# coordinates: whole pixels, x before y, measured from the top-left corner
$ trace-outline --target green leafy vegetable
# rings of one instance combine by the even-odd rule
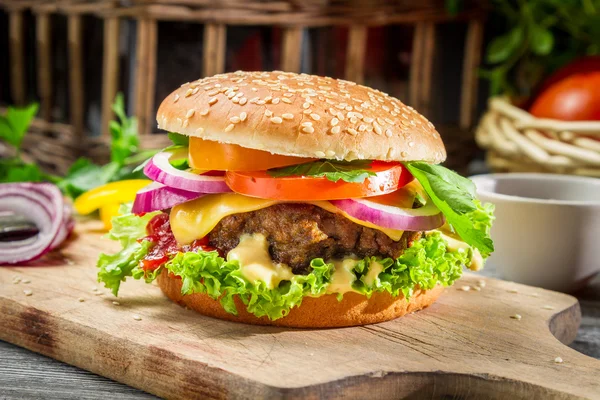
[[[168,132],[168,138],[173,142],[174,146],[188,147],[189,145],[189,137],[184,135],[172,132]]]
[[[0,138],[15,147],[19,148],[30,124],[38,109],[38,103],[34,103],[24,108],[8,107],[7,112],[5,116],[0,116]]]
[[[317,161],[267,170],[268,174],[274,177],[301,176],[318,177],[324,177],[333,182],[337,182],[340,180],[347,182],[362,182],[370,176],[376,176],[374,172],[369,170],[371,161],[367,160],[349,161],[318,160]]]
[[[128,118],[125,112],[123,96],[120,92],[116,97],[112,107],[119,121],[111,121],[109,127],[111,135],[111,161],[123,166],[127,158],[138,152],[139,146],[138,128],[136,118]]]
[[[246,306],[248,311],[258,317],[266,316],[273,320],[287,315],[292,308],[300,305],[305,296],[319,296],[327,293],[334,271],[334,265],[319,258],[311,260],[312,271],[306,275],[294,275],[290,281],[282,281],[276,288],[270,288],[262,281],[250,282],[243,276],[238,261],[228,261],[218,255],[216,251],[207,252],[203,251],[179,253],[153,273],[145,273],[139,268],[139,264],[149,250],[149,242],[138,243],[137,239],[145,236],[145,225],[156,213],[139,216],[125,214],[113,219],[113,229],[108,236],[122,244],[123,250],[114,255],[101,255],[98,264],[98,280],[117,295],[121,283],[128,276],[152,282],[163,268],[182,279],[182,294],[204,293],[219,301],[227,313],[238,314],[233,297],[238,296]],[[402,294],[409,299],[416,288],[427,290],[438,284],[449,285],[461,276],[462,265],[470,265],[473,251],[448,251],[446,243],[438,232],[433,232],[416,241],[396,261],[390,258],[382,259],[371,257],[358,261],[353,271],[357,277],[352,286],[354,291],[370,296],[375,292],[388,292],[395,296]],[[366,277],[374,263],[378,263],[384,268],[371,282]]]
[[[146,225],[158,212],[147,213],[141,217],[130,213],[131,205],[123,205],[120,210],[120,215],[112,219],[112,228],[108,236],[111,239],[119,241],[123,249],[114,255],[100,254],[97,266],[99,268],[98,277],[98,282],[103,282],[106,288],[111,289],[112,293],[116,296],[119,290],[121,282],[125,281],[126,277],[135,275],[139,278],[144,272],[140,273],[139,262],[145,257],[153,243],[145,240],[140,243],[137,240],[146,236]]]
[[[486,48],[485,58],[490,68],[482,71],[481,75],[489,80],[492,96],[504,92],[510,95],[521,96],[528,96],[534,93],[537,86],[545,76],[574,59],[588,55],[600,55],[600,0],[492,0],[493,11],[490,19],[489,30],[495,37]]]
[[[421,184],[434,203],[444,215],[451,226],[466,243],[478,249],[483,257],[487,257],[494,249],[489,233],[493,219],[493,205],[489,204],[483,205],[475,198],[475,187],[471,181],[440,165],[433,165],[422,162],[408,162],[403,164]]]

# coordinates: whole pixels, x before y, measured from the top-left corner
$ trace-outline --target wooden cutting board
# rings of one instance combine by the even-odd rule
[[[545,398],[600,398],[600,362],[562,345],[574,340],[581,316],[577,299],[567,295],[493,279],[485,279],[485,286],[478,292],[480,277],[467,274],[428,309],[390,322],[362,327],[324,330],[301,330],[251,326],[211,319],[182,308],[166,299],[157,286],[135,281],[123,284],[119,305],[113,303],[116,299],[96,283],[95,260],[99,252],[116,250],[118,245],[100,237],[96,221],[78,224],[76,235],[63,249],[31,267],[0,267],[0,339],[4,340],[155,394],[170,398],[398,398],[402,397]],[[460,290],[462,286],[472,287],[469,291]],[[554,362],[560,356],[563,363]]]

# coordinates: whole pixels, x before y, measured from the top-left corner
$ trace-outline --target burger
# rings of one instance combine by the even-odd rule
[[[472,182],[439,165],[447,157],[440,135],[427,119],[397,99],[379,91],[344,80],[296,73],[241,71],[204,78],[181,86],[164,99],[157,113],[158,127],[168,131],[173,145],[157,153],[142,167],[153,183],[139,191],[133,204],[123,206],[108,237],[121,242],[122,250],[115,254],[101,254],[98,263],[98,279],[117,296],[121,282],[129,277],[157,282],[167,298],[207,316],[245,323],[297,327],[335,327],[368,324],[389,320],[427,307],[461,276],[463,268],[479,269],[494,247],[489,235],[494,207],[478,202]]]

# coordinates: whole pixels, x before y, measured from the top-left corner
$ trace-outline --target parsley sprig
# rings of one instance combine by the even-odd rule
[[[277,177],[299,176],[316,177],[324,177],[330,181],[335,182],[342,180],[346,182],[361,183],[370,176],[376,175],[370,168],[371,160],[344,161],[328,160],[318,160],[316,161],[285,167],[271,169],[267,171],[270,176]]]

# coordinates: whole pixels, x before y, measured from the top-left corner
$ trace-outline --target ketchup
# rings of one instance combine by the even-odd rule
[[[145,271],[154,271],[168,261],[171,257],[180,252],[186,252],[199,250],[209,251],[216,249],[208,245],[208,237],[196,240],[189,245],[179,246],[173,234],[170,225],[168,213],[161,213],[152,218],[146,226],[147,236],[138,241],[148,240],[153,243],[148,253],[141,262],[141,268]]]

